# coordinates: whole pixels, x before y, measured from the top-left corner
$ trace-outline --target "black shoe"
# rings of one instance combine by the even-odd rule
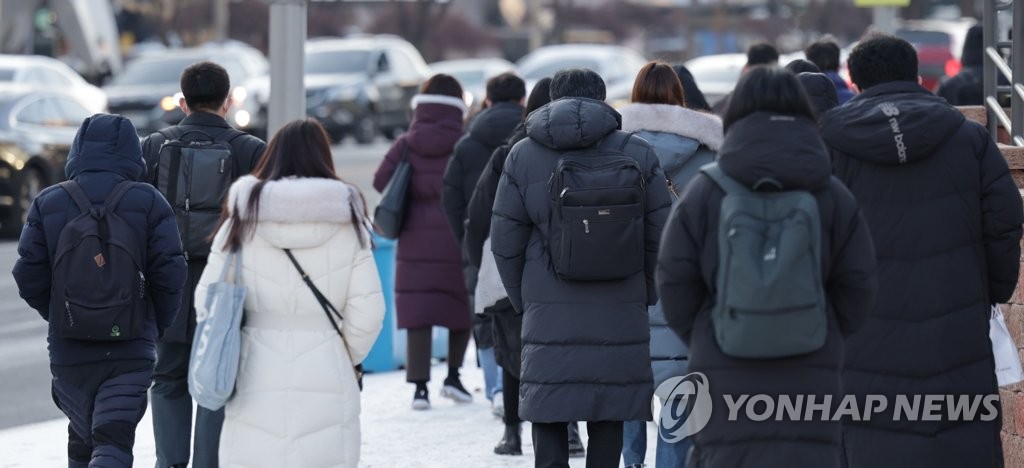
[[[412,404],[412,409],[417,410],[425,410],[430,409],[430,404],[428,391],[425,386],[420,388],[417,388],[414,394],[414,398]]]
[[[506,425],[504,435],[497,445],[494,449],[494,453],[500,455],[522,455],[521,442],[521,426],[518,424],[514,425]]]
[[[576,421],[568,424],[568,438],[569,458],[580,458],[585,457],[586,451],[581,440],[578,427]]]
[[[450,376],[444,380],[443,387],[441,391],[441,395],[451,399],[458,403],[468,403],[472,401],[472,396],[465,388],[458,377],[452,377]]]

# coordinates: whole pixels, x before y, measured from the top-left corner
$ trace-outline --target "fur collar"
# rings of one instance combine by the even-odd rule
[[[721,119],[715,115],[696,111],[676,105],[632,103],[618,110],[622,116],[622,130],[628,132],[647,131],[671,133],[696,140],[715,151],[719,150],[724,139]]]
[[[259,221],[286,223],[317,223],[347,224],[352,222],[350,199],[361,203],[360,198],[348,184],[337,180],[318,178],[286,178],[267,182],[260,193],[259,214]],[[240,218],[247,218],[247,206],[250,195],[259,180],[250,174],[238,179],[231,187],[229,193],[229,210],[239,209]],[[357,210],[361,210],[362,206],[356,206]]]
[[[467,113],[468,109],[463,99],[453,97],[444,95],[430,94],[417,94],[411,101],[411,108],[415,109],[418,106],[422,104],[439,104],[446,105],[458,108],[462,112],[464,117]]]

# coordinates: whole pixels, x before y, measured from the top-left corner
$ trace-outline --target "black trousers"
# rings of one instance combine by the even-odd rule
[[[108,361],[70,366],[51,365],[53,400],[69,419],[68,434],[68,467],[83,468],[87,466],[120,467],[127,468],[133,466],[133,450],[136,428],[147,407],[146,394],[153,377],[153,362],[148,360],[126,360],[122,361]]]
[[[623,422],[619,421],[587,422],[588,437],[586,463],[586,468],[618,468],[623,442]],[[566,421],[558,423],[533,423],[532,427],[535,452],[535,468],[569,468],[568,437],[568,427]]]
[[[432,336],[432,327],[412,329],[407,330],[407,383],[426,382],[430,381]],[[449,368],[461,369],[472,333],[471,329],[456,331],[449,330],[447,363]]]
[[[151,391],[152,418],[156,450],[157,468],[188,464],[191,456],[193,468],[216,468],[218,464],[219,441],[224,417],[224,409],[213,411],[196,405],[193,437],[193,402],[189,392],[187,379],[191,349],[191,343],[158,343],[153,385]],[[194,453],[189,452],[194,442]]]
[[[503,369],[503,389],[504,417],[504,423],[507,425],[517,425],[522,422],[518,414],[519,406],[519,397],[520,393],[519,388],[520,383],[518,379],[510,373],[508,369]]]

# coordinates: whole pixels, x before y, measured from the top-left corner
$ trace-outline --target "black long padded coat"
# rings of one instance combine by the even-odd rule
[[[751,421],[742,408],[736,421],[728,421],[729,409],[723,395],[771,395],[777,403],[779,395],[817,395],[819,403],[825,395],[831,395],[838,408],[844,337],[856,330],[870,310],[876,290],[874,252],[868,229],[850,192],[831,175],[827,154],[813,121],[808,118],[757,112],[734,123],[726,132],[724,144],[718,154],[718,163],[726,174],[749,188],[767,176],[781,183],[784,190],[804,190],[813,193],[820,211],[822,281],[826,292],[828,332],[824,346],[815,352],[795,357],[772,359],[738,359],[723,354],[715,338],[710,313],[716,294],[715,281],[719,264],[719,212],[725,192],[703,172],[689,184],[674,207],[663,235],[657,270],[658,288],[668,325],[688,343],[690,355],[689,371],[706,375],[713,407],[709,424],[694,436],[690,468],[794,467],[805,468],[841,467],[841,423],[826,420],[804,421]]]
[[[647,306],[657,301],[653,279],[658,242],[671,205],[670,194],[654,151],[640,137],[630,137],[623,152],[637,160],[646,180],[645,218],[645,270],[621,280],[581,282],[561,280],[554,272],[547,244],[551,206],[548,183],[559,156],[570,150],[593,155],[603,139],[621,127],[620,115],[604,102],[580,98],[564,98],[552,102],[530,114],[525,124],[529,138],[516,143],[508,157],[498,187],[491,227],[492,247],[502,281],[513,305],[523,316],[520,415],[526,421],[548,423],[574,421],[621,421],[650,419],[653,388],[650,362]]]
[[[834,174],[846,184],[858,200],[874,238],[879,263],[879,298],[862,330],[848,340],[843,381],[851,394],[958,395],[993,395],[998,392],[989,333],[990,304],[1008,301],[1015,287],[1020,266],[1021,225],[1024,219],[1020,194],[999,151],[984,127],[967,119],[943,100],[911,81],[875,85],[824,116],[820,125],[825,142],[831,149]],[[851,421],[844,430],[846,454],[850,467],[1001,467],[1000,420],[964,422],[950,421],[894,422],[890,410],[867,421]]]

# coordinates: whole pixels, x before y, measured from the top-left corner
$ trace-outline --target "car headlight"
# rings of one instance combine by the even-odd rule
[[[247,128],[251,122],[251,115],[248,111],[244,110],[240,110],[234,114],[234,119],[237,126],[241,128]]]
[[[175,109],[178,105],[178,101],[172,96],[166,96],[160,100],[160,107],[164,112],[169,112]]]
[[[231,95],[236,104],[242,104],[246,99],[248,95],[247,88],[240,86],[233,88]]]

